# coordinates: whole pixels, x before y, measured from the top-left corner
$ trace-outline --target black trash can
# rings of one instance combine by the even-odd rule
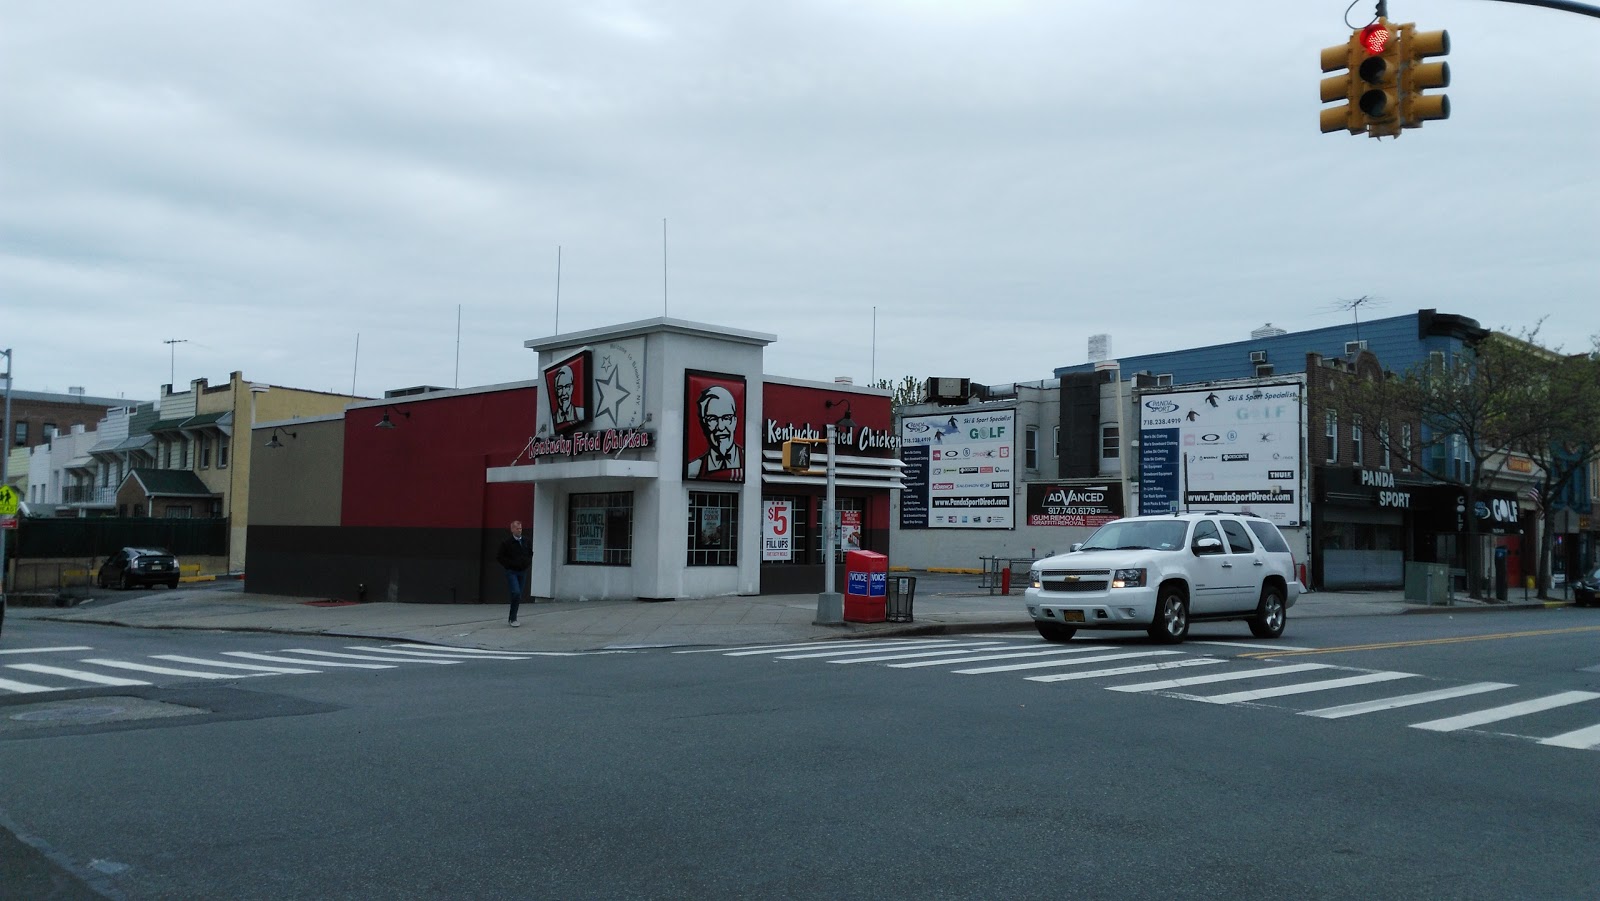
[[[889,581],[886,605],[886,620],[890,622],[913,622],[913,604],[917,578],[910,576],[892,576]]]

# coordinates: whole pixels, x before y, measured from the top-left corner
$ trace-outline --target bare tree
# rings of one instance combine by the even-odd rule
[[[894,383],[887,379],[879,379],[872,387],[890,391],[892,412],[898,413],[902,407],[923,402],[927,400],[926,388],[926,380],[907,375]]]

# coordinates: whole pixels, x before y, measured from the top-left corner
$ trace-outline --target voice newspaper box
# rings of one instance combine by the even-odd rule
[[[887,591],[887,557],[880,553],[856,550],[846,553],[846,587],[843,617],[844,621],[869,623],[886,621]]]

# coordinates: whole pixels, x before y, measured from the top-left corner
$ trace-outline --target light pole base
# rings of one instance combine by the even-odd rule
[[[843,594],[836,592],[823,592],[818,594],[817,605],[817,614],[814,624],[819,625],[843,625]]]

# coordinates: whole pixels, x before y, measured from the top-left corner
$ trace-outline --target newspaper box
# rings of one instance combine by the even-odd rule
[[[869,551],[849,551],[846,556],[846,585],[843,618],[846,622],[886,622],[887,584],[887,556]]]

